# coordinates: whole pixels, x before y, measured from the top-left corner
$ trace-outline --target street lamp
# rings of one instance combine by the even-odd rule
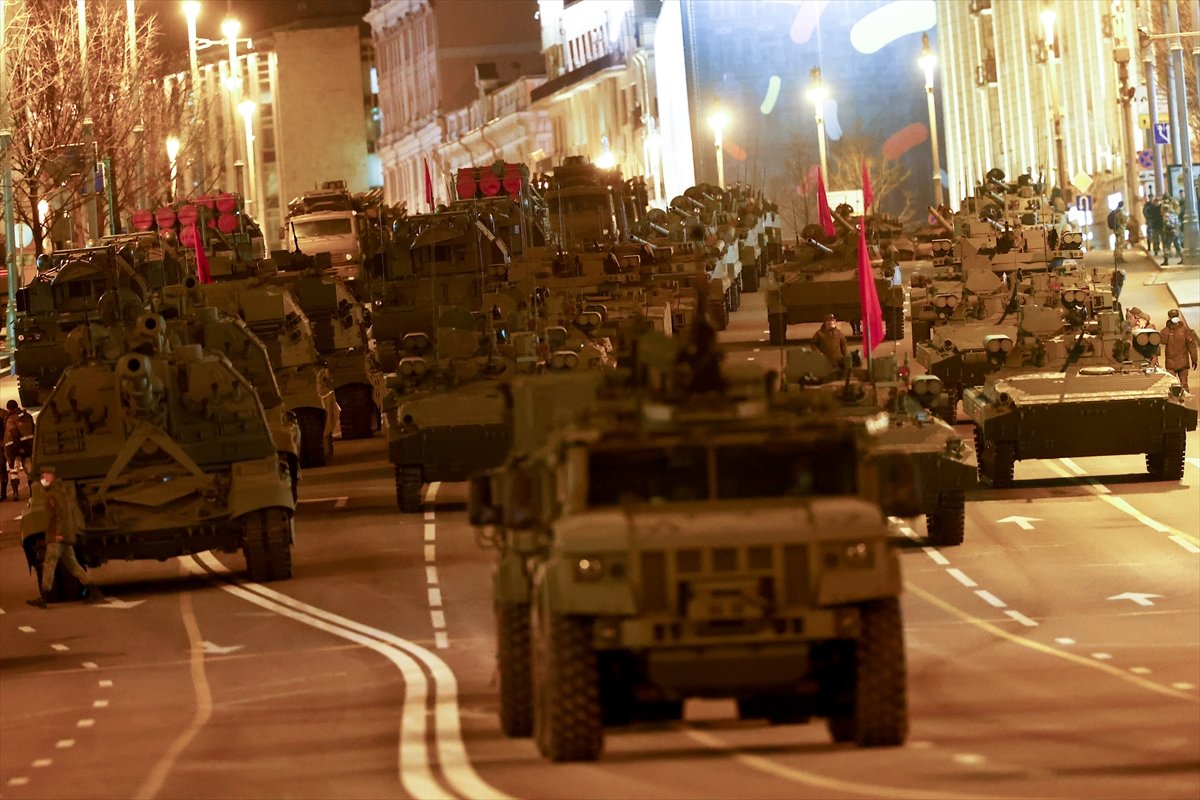
[[[1055,144],[1055,153],[1057,181],[1064,203],[1070,201],[1070,185],[1067,173],[1063,127],[1063,119],[1057,73],[1055,69],[1056,55],[1055,37],[1056,11],[1051,7],[1045,7],[1039,16],[1043,30],[1043,37],[1047,53],[1046,65],[1051,91],[1051,101],[1053,106],[1052,125]]]
[[[707,120],[714,133],[715,150],[717,169],[717,186],[723,190],[725,186],[724,176],[723,131],[729,121],[727,114],[723,111],[718,103],[714,103],[713,111]]]
[[[823,105],[829,94],[828,89],[822,82],[821,71],[819,67],[813,67],[810,72],[811,82],[806,94],[807,98],[814,103],[818,137],[820,169],[825,180],[829,181],[826,146],[824,112]]]
[[[192,131],[189,138],[199,155],[199,168],[202,179],[205,174],[205,169],[203,149],[199,144],[195,129],[197,120],[199,116],[200,90],[200,73],[198,63],[198,43],[196,23],[201,9],[201,3],[197,0],[185,0],[181,4],[182,11],[186,19],[189,45],[190,80],[191,84],[190,98],[192,115]],[[189,166],[187,181],[190,192],[195,183],[194,177]]]
[[[242,116],[244,121],[245,140],[247,159],[247,211],[248,215],[251,205],[257,212],[257,188],[253,128],[253,117],[258,105],[251,99],[246,99],[239,104],[238,109]]]
[[[180,148],[180,142],[177,137],[171,136],[166,139],[165,146],[167,155],[169,162],[169,173],[170,177],[169,184],[169,198],[171,202],[174,202],[177,190],[177,158]]]
[[[944,200],[939,157],[939,145],[934,92],[934,71],[937,61],[936,55],[931,49],[927,34],[922,34],[922,50],[918,63],[924,72],[932,150],[933,183],[934,203],[940,210]]]

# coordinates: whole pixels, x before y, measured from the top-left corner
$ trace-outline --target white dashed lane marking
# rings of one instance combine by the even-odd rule
[[[1132,673],[1142,675],[1151,674],[1152,670],[1149,668],[1138,666],[1137,667],[1133,667],[1128,670]]]
[[[1040,624],[1031,619],[1020,612],[1015,610],[1008,609],[1004,612],[1008,616],[1024,626],[1029,627],[1035,627]]]
[[[32,633],[36,632],[36,629],[30,626],[24,625],[26,626],[19,626],[18,630],[24,633]]]
[[[93,701],[93,708],[104,708],[108,707],[109,703],[108,699],[101,699]]]
[[[57,741],[55,745],[56,749],[69,749],[75,746],[75,739],[63,739],[58,741]]]
[[[436,566],[436,510],[432,505],[440,486],[440,482],[432,482],[429,486],[425,499],[426,509],[424,513],[424,548],[428,589],[428,599],[436,649],[445,649],[450,646],[446,628],[441,589],[437,588],[438,578]]]
[[[98,669],[98,665],[94,662],[89,661],[87,662],[82,662],[82,665],[85,669],[92,670]]]
[[[61,652],[69,651],[69,647],[67,645],[59,643],[54,643],[50,645],[53,650]]]
[[[441,591],[437,588],[429,588],[428,593],[429,603],[431,607],[436,608],[442,605]]]
[[[27,776],[17,776],[11,778],[7,781],[7,785],[12,786],[21,786],[29,784],[30,780]]]
[[[113,686],[113,681],[110,679],[103,679],[98,682],[98,685],[103,688],[109,688]]]
[[[956,568],[950,568],[945,571],[966,587],[972,588],[978,585],[974,580],[970,578],[960,570]]]
[[[1066,637],[1059,637],[1055,639],[1056,643],[1060,645],[1067,646],[1073,645],[1076,643],[1074,639]]]
[[[991,593],[985,590],[976,590],[976,595],[978,596],[990,605],[997,608],[1004,608],[1007,604]]]
[[[76,722],[76,727],[81,728],[90,728],[95,726],[95,720],[90,718],[85,719],[81,719]]]
[[[926,547],[922,549],[935,563],[941,566],[946,566],[950,564],[949,560],[933,547]]]
[[[1101,652],[1091,653],[1091,657],[1097,660],[1105,661],[1112,659],[1112,655],[1108,653]]]

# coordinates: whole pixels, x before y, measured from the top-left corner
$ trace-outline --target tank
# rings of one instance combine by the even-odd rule
[[[997,488],[1012,485],[1015,462],[1028,459],[1145,454],[1147,471],[1153,479],[1181,481],[1184,469],[1185,433],[1197,427],[1196,396],[1186,396],[1176,377],[1161,369],[1130,364],[1119,366],[1087,366],[1067,371],[1043,371],[993,375],[981,386],[964,391],[963,409],[974,425],[981,478]]]
[[[257,393],[224,357],[195,345],[170,346],[164,338],[165,323],[160,316],[143,315],[128,332],[92,324],[74,338],[79,362],[67,369],[41,411],[35,435],[33,458],[35,472],[51,466],[82,511],[83,525],[76,547],[80,562],[93,569],[110,560],[164,559],[211,550],[245,553],[248,577],[256,582],[290,578],[294,503],[288,470],[280,461]],[[46,520],[45,496],[39,484],[21,521],[23,546],[31,568],[40,573]],[[79,586],[61,574],[56,579],[56,599],[68,598]]]
[[[861,466],[856,456],[864,426],[775,407],[764,372],[755,368],[720,371],[711,326],[706,332],[687,341],[647,333],[638,343],[639,367],[612,375],[520,378],[513,386],[514,452],[503,468],[473,480],[469,516],[499,553],[494,579],[502,727],[509,736],[533,735],[542,756],[554,761],[595,760],[603,750],[604,726],[640,719],[679,719],[687,697],[735,697],[739,716],[779,723],[826,717],[833,739],[872,746],[901,744],[907,731],[904,637],[898,598],[901,583],[898,559],[887,543],[887,523],[877,505],[858,496]]]
[[[949,400],[940,379],[933,375],[912,376],[900,368],[894,356],[876,355],[868,368],[852,367],[839,376],[825,355],[808,346],[788,348],[783,376],[787,396],[816,394],[823,405],[838,416],[871,427],[873,435],[864,439],[868,444],[860,456],[870,467],[871,480],[861,486],[863,495],[879,505],[886,515],[904,518],[925,517],[928,541],[935,546],[961,545],[965,532],[965,493],[977,487],[977,462],[972,444],[961,437],[953,426],[944,421]]]
[[[808,225],[800,235],[804,243],[791,259],[771,268],[767,278],[766,299],[769,342],[775,345],[785,345],[787,327],[794,324],[822,322],[830,312],[840,320],[849,321],[856,333],[859,329],[862,315],[858,284],[858,234],[840,216],[841,234],[828,242],[820,226]],[[875,246],[869,244],[871,262],[885,325],[885,341],[900,341],[904,335],[904,295],[902,287],[892,285],[891,276]]]

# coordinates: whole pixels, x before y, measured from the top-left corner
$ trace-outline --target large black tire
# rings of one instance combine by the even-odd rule
[[[1009,442],[995,442],[988,445],[991,451],[991,469],[989,477],[992,486],[996,488],[1003,488],[1011,486],[1014,480],[1015,457],[1013,445]]]
[[[415,513],[420,511],[422,507],[422,496],[423,480],[422,471],[419,466],[395,466],[396,498],[400,511],[404,513]]]
[[[740,278],[734,282],[730,289],[729,298],[730,296],[729,307],[730,312],[736,311],[740,308],[741,296]]]
[[[500,703],[499,712],[501,728],[507,737],[529,737],[533,731],[533,705],[530,642],[530,610],[528,604],[496,604],[495,609],[498,648],[497,653]]]
[[[291,552],[292,542],[291,513],[285,509],[271,508],[249,513],[242,518],[243,552],[246,561],[248,578],[255,582],[268,582],[292,578],[292,561]]]
[[[939,493],[936,509],[926,515],[928,541],[935,546],[952,546],[961,544],[964,540],[965,528],[965,501],[963,492],[954,490]]]
[[[768,313],[768,325],[769,341],[772,346],[782,346],[786,344],[786,335],[787,327],[786,314],[774,313],[776,314]]]
[[[727,329],[729,322],[728,293],[721,300],[709,303],[709,314],[710,322],[716,330],[722,331]]]
[[[899,341],[903,339],[905,330],[904,311],[902,307],[884,309],[885,324],[884,341]]]
[[[907,682],[903,628],[898,598],[887,598],[866,603],[861,608],[861,630],[855,649],[855,674],[852,701],[847,709],[830,717],[827,724],[834,741],[853,741],[861,747],[896,746],[905,742],[908,730],[906,687]]]
[[[300,463],[302,468],[324,467],[327,462],[327,447],[324,414],[322,410],[311,408],[301,408],[294,411],[301,434],[300,443]]]
[[[760,283],[760,278],[759,267],[757,263],[743,266],[742,279],[742,290],[749,293],[754,293],[758,291]]]
[[[1153,478],[1160,480],[1182,480],[1184,472],[1186,442],[1183,433],[1169,433],[1164,435],[1162,452],[1146,454],[1146,463],[1148,471]]]
[[[541,755],[553,761],[595,761],[603,750],[604,740],[596,653],[592,645],[592,620],[588,618],[551,614],[547,620],[536,619],[533,635],[534,647],[535,738]]]
[[[334,393],[340,410],[339,422],[342,440],[371,438],[378,414],[373,401],[371,387],[363,384],[353,384],[340,387]]]

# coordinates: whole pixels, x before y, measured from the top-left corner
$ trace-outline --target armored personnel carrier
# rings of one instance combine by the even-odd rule
[[[211,550],[244,553],[251,581],[283,580],[291,576],[292,519],[294,508],[290,474],[280,462],[255,388],[221,356],[194,344],[171,348],[164,340],[165,323],[160,316],[142,315],[129,332],[90,324],[72,333],[76,364],[68,368],[40,412],[34,443],[34,470],[52,467],[82,512],[82,527],[76,547],[80,562],[93,568],[113,559],[164,559]],[[40,572],[45,543],[45,497],[38,486],[21,521],[23,545],[30,567]],[[79,588],[69,580],[55,581],[58,600]]]
[[[150,284],[118,248],[111,244],[100,247],[66,250],[41,257],[37,277],[18,291],[14,362],[18,376],[18,389],[23,407],[36,407],[43,404],[70,360],[64,348],[67,336],[74,327],[99,319],[98,303],[101,296],[115,290],[109,297],[140,313],[151,292]]]
[[[801,237],[806,245],[790,260],[771,267],[767,282],[766,297],[769,342],[775,345],[785,345],[787,327],[793,324],[822,322],[830,312],[842,320],[848,320],[857,331],[862,315],[858,284],[858,236],[839,215],[842,234],[828,243],[819,225],[806,226]],[[904,295],[902,287],[893,285],[876,247],[868,245],[871,250],[871,261],[885,324],[885,340],[898,341],[904,337]]]
[[[895,356],[875,356],[868,369],[850,367],[841,375],[822,353],[808,346],[788,348],[783,378],[787,396],[816,394],[823,402],[818,407],[873,429],[859,458],[871,466],[868,472],[874,479],[862,485],[862,495],[878,504],[886,515],[907,518],[925,515],[928,540],[935,546],[961,545],[964,537],[965,492],[977,487],[977,464],[973,448],[945,421],[947,398],[940,379],[932,375],[907,376],[898,367]]]
[[[878,506],[858,497],[857,439],[864,426],[775,408],[761,370],[721,372],[712,328],[685,343],[650,333],[639,344],[640,363],[653,375],[640,387],[629,374],[558,381],[543,375],[513,387],[514,453],[503,469],[472,482],[472,523],[490,526],[488,539],[500,552],[495,581],[503,730],[510,735],[534,735],[541,755],[553,761],[595,760],[603,749],[604,725],[636,718],[679,718],[685,697],[735,697],[740,716],[782,722],[826,716],[833,739],[872,746],[901,744],[907,733],[904,643],[898,596],[901,586],[897,557],[887,544],[887,525]]]
[[[1186,396],[1175,377],[1162,369],[1130,365],[1120,366],[1089,366],[1066,372],[1031,372],[993,376],[984,385],[964,391],[963,408],[974,424],[981,478],[998,488],[1012,485],[1015,461],[1030,459],[1095,456],[1145,453],[1148,474],[1159,480],[1181,480],[1184,472],[1185,433],[1197,427],[1197,408],[1195,396]]]

